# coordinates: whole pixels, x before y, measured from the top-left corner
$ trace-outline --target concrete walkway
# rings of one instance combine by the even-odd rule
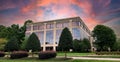
[[[109,60],[116,61],[120,61],[120,58],[99,58],[87,57],[71,57],[74,59],[79,59],[92,60]]]

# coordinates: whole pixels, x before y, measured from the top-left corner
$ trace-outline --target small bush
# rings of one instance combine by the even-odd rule
[[[10,56],[11,59],[16,59],[26,57],[28,57],[28,53],[25,51],[15,51],[11,53]]]
[[[0,57],[4,57],[5,55],[5,53],[1,51],[0,52]]]
[[[55,51],[46,51],[44,52],[40,52],[39,55],[39,59],[47,59],[56,57],[56,55],[57,55]]]

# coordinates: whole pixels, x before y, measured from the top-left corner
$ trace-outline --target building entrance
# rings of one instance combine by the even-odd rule
[[[53,47],[46,47],[46,51],[49,51],[53,50]]]

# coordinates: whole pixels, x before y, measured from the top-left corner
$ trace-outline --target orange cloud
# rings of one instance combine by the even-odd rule
[[[83,20],[90,30],[93,30],[94,26],[97,26],[95,25],[99,24],[99,22],[97,22],[97,20],[93,18],[89,17],[84,17],[82,18]]]
[[[25,13],[30,11],[36,9],[36,3],[35,2],[31,2],[30,4],[23,7],[21,9],[22,12]]]
[[[47,6],[53,3],[53,4],[58,2],[58,0],[37,0],[37,6]]]
[[[28,13],[33,13],[32,10],[36,10],[35,14],[31,14],[37,18],[40,18],[35,20],[38,20],[36,21],[44,20],[44,17],[46,20],[46,18],[48,19],[52,17],[52,19],[55,18],[64,18],[69,17],[80,16],[84,14],[85,17],[82,17],[83,20],[89,27],[91,30],[96,24],[100,23],[97,21],[101,21],[96,19],[97,15],[99,16],[100,15],[104,14],[105,12],[100,9],[102,9],[106,7],[110,4],[111,0],[106,0],[106,2],[105,2],[102,0],[93,1],[95,2],[93,3],[89,0],[36,0],[35,2],[31,2],[30,4],[26,6],[21,9],[22,12],[25,13],[30,12]],[[73,5],[77,5],[78,7],[79,8],[84,12],[81,14],[77,12],[79,10],[76,10],[70,6]],[[95,10],[97,6],[94,5],[97,4],[98,4],[98,8],[101,4],[101,7],[99,9],[99,13],[94,10],[95,7]],[[47,15],[45,14],[47,10],[50,10],[50,14],[48,13]],[[44,7],[44,9],[40,9],[40,7]],[[55,16],[52,15],[54,14]]]

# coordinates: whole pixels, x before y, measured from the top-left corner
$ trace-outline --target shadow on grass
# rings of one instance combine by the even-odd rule
[[[42,62],[40,61],[45,62],[43,61],[48,62],[67,62],[72,60],[72,58],[57,58],[45,59],[40,59],[36,57],[29,57],[17,59],[11,59],[8,57],[2,57],[4,58],[0,58],[0,60],[7,61],[7,60],[10,61],[18,61],[18,60],[22,62],[23,61],[25,61],[34,62],[32,61],[39,62],[39,61]]]

